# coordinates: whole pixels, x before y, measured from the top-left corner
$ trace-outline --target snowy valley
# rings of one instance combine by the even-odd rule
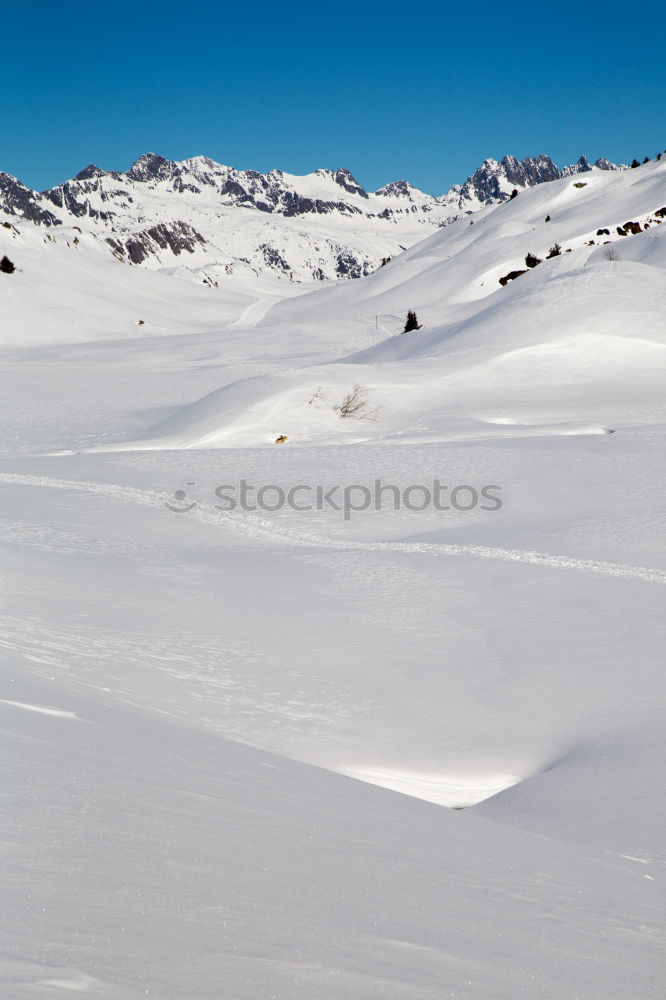
[[[367,193],[346,170],[304,176],[231,170],[201,156],[177,164],[148,153],[124,173],[91,168],[41,195],[0,173],[0,255],[13,265],[0,273],[0,366],[2,370],[0,708],[7,803],[3,848],[7,918],[0,953],[0,980],[8,1000],[68,997],[179,1000],[444,1000],[646,1000],[660,995],[664,974],[664,667],[666,344],[666,157],[628,170],[603,161],[559,169],[548,159],[487,161],[467,182],[436,198],[401,182]],[[356,393],[361,405],[346,416],[345,400]],[[403,333],[409,310],[421,326]],[[253,502],[238,503],[244,481]]]

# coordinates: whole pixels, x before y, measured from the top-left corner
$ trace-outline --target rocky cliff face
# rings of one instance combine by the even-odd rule
[[[170,224],[162,224],[125,236],[107,237],[106,241],[119,258],[135,264],[142,264],[153,255],[159,259],[160,253],[166,251],[176,257],[185,252],[193,254],[197,248],[206,246],[206,240],[192,227],[182,222],[175,222]]]
[[[41,225],[57,225],[61,222],[48,208],[44,207],[48,202],[43,196],[25,186],[15,178],[5,172],[0,172],[0,210],[9,215],[16,216]]]
[[[461,211],[473,211],[492,203],[506,200],[514,189],[530,187],[571,175],[594,169],[585,156],[581,156],[576,163],[560,169],[548,155],[541,155],[535,158],[527,157],[520,161],[515,156],[506,156],[499,162],[488,158],[461,187],[451,189],[447,196],[457,198],[457,204]],[[593,166],[600,169],[613,170],[622,169],[606,160],[601,158]]]
[[[154,153],[145,153],[125,172],[104,170],[91,163],[70,180],[38,194],[7,174],[0,174],[0,211],[46,226],[77,225],[102,235],[115,255],[129,263],[158,268],[180,264],[186,258],[195,277],[205,267],[207,281],[212,273],[227,275],[244,268],[256,273],[269,272],[292,281],[363,276],[391,256],[459,217],[508,198],[514,188],[524,188],[593,168],[584,157],[562,170],[546,155],[520,160],[512,156],[486,161],[463,183],[439,197],[426,194],[404,180],[390,183],[373,192],[367,192],[347,169],[319,170],[301,178],[276,169],[266,173],[230,168],[202,155],[176,163]],[[618,169],[606,159],[594,164],[601,169]]]
[[[103,170],[93,165],[87,167],[72,179],[45,192],[42,196],[79,219],[86,215],[107,221],[120,215],[130,214],[138,187],[170,194],[213,196],[221,205],[254,208],[258,211],[292,217],[311,214],[318,215],[337,213],[348,216],[377,214],[368,208],[369,196],[348,170],[319,170],[305,178],[294,178],[277,169],[264,174],[249,170],[241,171],[217,163],[203,156],[180,162],[169,161],[156,154],[148,153],[140,157],[125,174]],[[437,198],[421,194],[421,198],[436,203]],[[109,210],[94,204],[98,199],[109,206]],[[294,182],[303,181],[301,191]]]
[[[462,209],[466,204],[483,205],[503,200],[510,195],[511,188],[526,187],[553,180],[559,176],[559,169],[548,156],[543,155],[534,159],[526,158],[521,161],[512,156],[506,156],[499,162],[488,158],[471,176],[460,189],[459,205]]]

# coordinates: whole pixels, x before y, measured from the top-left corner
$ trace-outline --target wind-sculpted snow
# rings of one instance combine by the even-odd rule
[[[664,931],[657,888],[631,866],[592,859],[573,848],[464,813],[456,813],[176,725],[163,718],[148,719],[62,692],[83,722],[73,726],[38,715],[28,728],[23,714],[1,703],[3,752],[20,747],[7,791],[6,835],[13,862],[4,897],[7,920],[0,971],[7,996],[34,998],[74,995],[125,1000],[156,996],[165,1000],[275,997],[330,1000],[434,1000],[443,994],[476,994],[486,1000],[512,1000],[521,993],[560,1000],[563,979],[585,1000],[616,1000],[649,995]],[[48,682],[31,685],[40,696]]]

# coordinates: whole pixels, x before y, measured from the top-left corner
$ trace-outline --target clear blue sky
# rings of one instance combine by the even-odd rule
[[[662,4],[585,0],[577,4],[527,4],[519,14],[504,2],[355,4],[328,0],[324,3],[194,3],[146,0],[137,4],[64,0],[59,4],[27,0],[2,5],[0,167],[38,190],[59,183],[92,161],[105,168],[124,170],[143,152],[154,151],[174,160],[201,153],[236,167],[304,173],[319,167],[347,166],[368,190],[402,177],[435,194],[464,179],[486,156],[550,154],[560,165],[584,154],[626,161],[666,149],[666,79],[662,54],[666,17]]]

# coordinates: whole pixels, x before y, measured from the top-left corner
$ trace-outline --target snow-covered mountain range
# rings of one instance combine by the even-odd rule
[[[464,182],[440,196],[427,195],[403,179],[367,193],[347,169],[322,170],[300,177],[276,169],[264,174],[251,170],[237,170],[200,155],[177,163],[147,152],[125,172],[105,170],[91,164],[72,179],[39,194],[6,173],[0,173],[0,211],[45,227],[72,226],[94,233],[119,260],[156,269],[178,269],[179,275],[212,284],[233,274],[253,277],[263,273],[298,281],[361,277],[370,273],[388,259],[427,236],[433,230],[481,208],[507,200],[512,192],[576,173],[620,169],[603,158],[592,166],[584,156],[562,170],[546,155],[520,160],[508,155],[499,162],[489,158]]]

